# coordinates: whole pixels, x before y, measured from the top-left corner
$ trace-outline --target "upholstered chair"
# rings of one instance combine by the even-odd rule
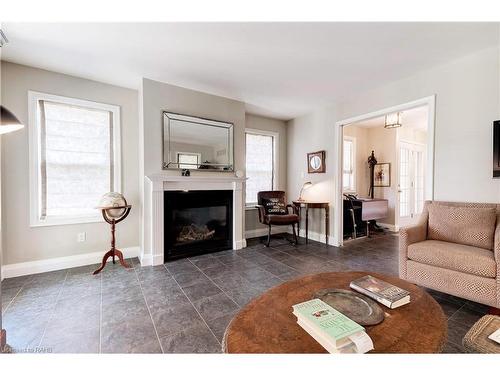
[[[268,234],[266,246],[270,245],[271,231],[272,225],[282,226],[286,225],[287,226],[291,224],[294,238],[294,244],[298,243],[295,225],[299,224],[299,217],[297,208],[290,204],[286,204],[285,191],[262,191],[258,193],[258,203],[257,207],[259,211],[259,222],[268,226]]]
[[[418,224],[400,229],[399,258],[399,277],[419,285],[494,307],[500,308],[500,204],[426,201]]]

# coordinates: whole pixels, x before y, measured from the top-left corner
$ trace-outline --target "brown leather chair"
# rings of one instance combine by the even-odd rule
[[[299,223],[298,209],[294,206],[290,204],[286,204],[285,191],[262,191],[258,193],[258,205],[256,206],[259,210],[259,221],[263,224],[268,225],[269,231],[266,246],[268,247],[270,244],[271,231],[272,225],[292,225],[294,240],[294,244],[298,243],[295,225]],[[288,211],[291,207],[292,212]]]

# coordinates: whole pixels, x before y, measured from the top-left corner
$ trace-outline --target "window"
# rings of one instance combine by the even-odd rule
[[[343,192],[356,192],[355,179],[355,138],[345,136],[343,143]]]
[[[177,152],[177,159],[178,167],[184,169],[198,169],[198,167],[201,163],[201,154],[197,153],[181,152]]]
[[[246,129],[246,175],[248,179],[246,181],[246,204],[249,206],[257,204],[257,193],[260,191],[274,190],[276,188],[277,164],[276,160],[277,150],[277,143],[278,134],[273,132],[267,132],[265,131]]]
[[[30,179],[31,211],[30,216],[32,226],[93,222],[102,220],[100,213],[96,208],[102,195],[110,191],[120,191],[120,119],[119,107],[115,106],[39,93],[29,92],[30,116]]]

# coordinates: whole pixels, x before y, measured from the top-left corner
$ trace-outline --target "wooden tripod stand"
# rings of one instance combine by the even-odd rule
[[[115,264],[115,256],[118,257],[120,263],[123,267],[128,268],[132,267],[124,261],[123,254],[120,250],[115,247],[115,225],[124,220],[129,214],[131,209],[131,205],[127,205],[125,206],[116,207],[110,208],[105,208],[101,209],[104,220],[111,225],[111,249],[107,252],[105,254],[103,258],[101,267],[92,273],[95,275],[102,271],[106,265],[108,258],[112,257],[113,264]],[[120,209],[124,209],[124,212],[121,217],[117,218],[109,218],[107,211],[112,209],[113,210]]]

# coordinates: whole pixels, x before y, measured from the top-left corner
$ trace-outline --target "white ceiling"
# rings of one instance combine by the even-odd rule
[[[428,106],[421,106],[408,110],[402,111],[401,122],[402,126],[410,128],[417,129],[423,131],[427,131],[428,123]],[[371,119],[352,124],[352,126],[362,127],[364,128],[383,127],[385,124],[385,116],[375,118]]]
[[[485,48],[498,44],[499,29],[496,23],[218,23],[3,23],[2,27],[10,41],[2,50],[2,59],[127,87],[138,88],[143,77],[244,101],[249,112],[284,119],[288,119],[304,114],[344,96],[407,76],[412,73]]]

